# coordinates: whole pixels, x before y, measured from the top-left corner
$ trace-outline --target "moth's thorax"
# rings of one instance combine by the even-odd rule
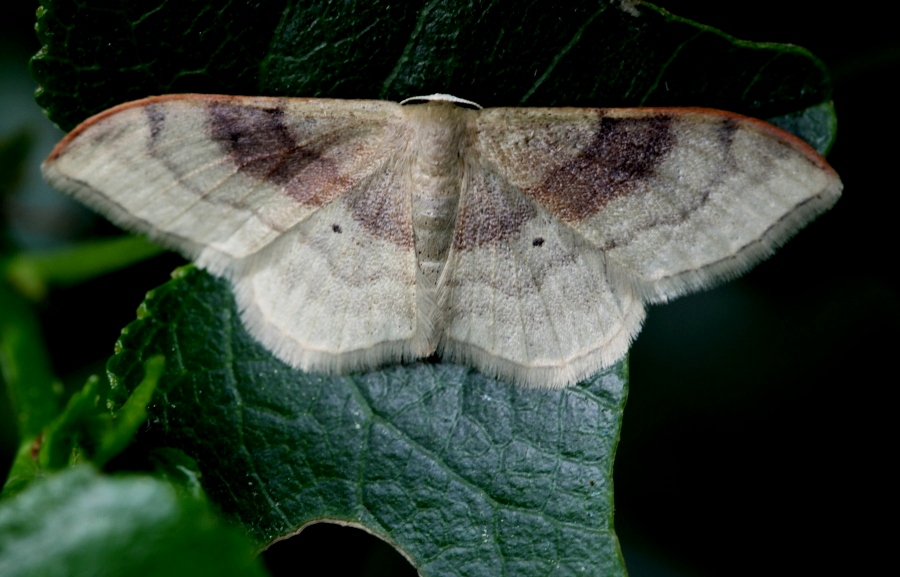
[[[413,226],[418,263],[423,275],[434,284],[438,282],[449,252],[453,237],[453,227],[456,216],[470,132],[467,125],[474,112],[447,102],[436,101],[423,104],[403,107],[413,134],[410,164],[412,187]]]

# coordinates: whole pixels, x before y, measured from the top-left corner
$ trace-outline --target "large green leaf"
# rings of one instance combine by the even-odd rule
[[[309,522],[326,519],[357,524],[397,545],[425,575],[624,574],[612,523],[611,469],[627,387],[625,363],[564,391],[521,390],[454,365],[419,363],[337,378],[293,372],[251,339],[241,327],[228,284],[188,268],[154,292],[124,334],[109,368],[120,401],[138,383],[148,356],[163,352],[168,364],[143,442],[149,447],[172,446],[197,459],[209,496],[265,544],[290,534]],[[276,0],[240,2],[137,0],[43,0],[37,27],[45,46],[32,64],[42,87],[37,100],[64,129],[111,105],[152,94],[178,92],[320,96],[395,99],[434,92],[452,93],[486,105],[683,105],[717,107],[764,117],[776,116],[824,151],[834,139],[828,77],[821,63],[800,47],[742,42],[646,4],[614,1],[549,2],[490,1],[350,2]]]
[[[597,575],[624,573],[612,524],[612,464],[625,397],[625,369],[623,363],[565,391],[524,390],[455,365],[419,363],[335,379],[293,371],[272,356],[244,330],[227,284],[193,268],[185,268],[169,283],[152,291],[141,308],[141,317],[125,329],[108,368],[123,396],[142,376],[139,360],[166,350],[168,364],[143,442],[151,446],[174,446],[197,459],[210,498],[247,526],[262,543],[272,542],[315,520],[327,519],[357,524],[397,545],[425,575],[542,575],[557,567],[564,572]]]
[[[38,482],[14,499],[0,504],[0,575],[7,577],[61,576],[72,577],[247,577],[265,575],[245,537],[233,529],[224,527],[202,501],[178,497],[175,490],[166,483],[148,478],[111,478],[99,476],[88,467],[81,466]]]

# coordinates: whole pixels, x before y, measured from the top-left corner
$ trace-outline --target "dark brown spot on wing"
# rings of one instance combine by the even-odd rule
[[[306,206],[320,206],[328,203],[345,190],[349,183],[342,178],[335,162],[323,156],[324,151],[339,142],[340,134],[312,132],[313,140],[303,143],[297,142],[284,121],[284,111],[279,108],[256,108],[212,101],[210,107],[209,124],[212,137],[243,172],[282,187],[287,195]]]
[[[629,193],[640,181],[649,177],[673,145],[675,141],[671,125],[671,116],[658,115],[641,118],[601,118],[598,130],[593,140],[581,154],[550,172],[540,185],[526,191],[535,198],[553,214],[567,222],[579,221],[592,215],[612,199]]]
[[[520,192],[503,178],[491,171],[483,169],[472,174],[460,200],[460,205],[455,225],[453,246],[460,251],[502,241],[514,234],[528,221],[536,216],[536,210]]]

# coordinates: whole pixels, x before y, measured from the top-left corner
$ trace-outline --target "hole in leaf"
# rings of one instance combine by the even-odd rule
[[[273,577],[282,577],[304,575],[338,575],[350,577],[417,577],[417,571],[394,547],[382,540],[360,529],[324,522],[308,526],[298,535],[274,544],[262,553],[262,559]]]

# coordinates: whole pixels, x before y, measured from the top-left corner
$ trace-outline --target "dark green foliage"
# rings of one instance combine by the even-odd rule
[[[176,6],[159,0],[83,2],[68,0],[43,0],[37,27],[45,46],[31,65],[42,87],[37,99],[53,120],[66,129],[112,105],[150,95],[177,92],[400,99],[435,92],[452,93],[487,106],[511,105],[550,106],[700,106],[721,108],[765,118],[813,106],[831,98],[825,67],[805,50],[795,46],[741,42],[718,31],[674,16],[648,4],[624,10],[621,2],[580,1],[567,4],[563,14],[552,0],[515,1],[499,0],[428,2],[352,2],[263,0],[221,3],[216,8],[201,0],[184,0]]]

